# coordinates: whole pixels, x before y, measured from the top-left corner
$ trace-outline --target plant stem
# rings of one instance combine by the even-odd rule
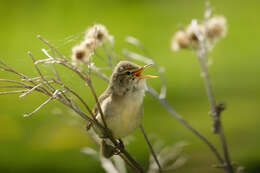
[[[201,67],[202,75],[202,76],[204,79],[205,86],[207,94],[211,108],[211,114],[213,118],[214,128],[214,133],[219,134],[220,140],[222,145],[225,161],[225,170],[229,173],[234,173],[233,168],[231,164],[227,143],[225,137],[223,128],[222,123],[220,117],[221,111],[217,111],[218,108],[212,87],[207,64],[206,64],[208,52],[206,47],[204,38],[202,36],[202,39],[199,39],[199,44],[200,48],[198,54],[198,59]]]
[[[159,169],[159,172],[161,173],[162,172],[162,168],[158,159],[155,152],[149,139],[146,133],[142,124],[141,123],[140,128],[142,133],[145,138],[146,141],[152,154],[152,156],[153,156],[156,163]]]

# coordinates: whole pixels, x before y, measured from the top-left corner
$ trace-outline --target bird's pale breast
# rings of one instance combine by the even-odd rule
[[[143,103],[144,91],[139,91],[126,96],[122,97],[119,99],[112,98],[112,96],[107,97],[102,103],[101,105],[108,128],[111,130],[115,138],[120,138],[124,137],[128,135],[137,129],[140,125],[142,120],[143,108]],[[97,116],[98,120],[101,121],[101,119],[100,115]]]

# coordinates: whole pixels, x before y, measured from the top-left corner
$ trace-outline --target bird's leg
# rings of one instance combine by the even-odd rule
[[[105,158],[109,158],[113,156],[114,155],[118,155],[120,154],[122,149],[124,149],[124,144],[122,140],[120,138],[119,141],[115,147],[111,145],[106,143],[104,139],[102,139],[101,144],[101,153]]]
[[[109,158],[118,153],[117,152],[116,150],[115,152],[116,147],[113,147],[113,146],[106,143],[105,140],[102,139],[101,142],[101,151],[100,149],[102,156],[106,157],[104,158]]]

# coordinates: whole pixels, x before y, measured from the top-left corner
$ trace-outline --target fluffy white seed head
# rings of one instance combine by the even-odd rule
[[[205,24],[206,30],[206,34],[208,38],[208,39],[213,40],[214,40],[214,41],[219,39],[225,37],[225,36],[227,32],[226,18],[223,16],[217,16],[210,18]]]
[[[91,52],[95,51],[96,47],[97,49],[97,44],[95,39],[91,38],[84,40],[81,44],[83,48],[84,46],[86,50],[90,52],[93,51]]]
[[[80,45],[75,46],[72,50],[72,58],[73,62],[78,63],[88,62],[95,52],[96,49],[100,46],[106,41],[110,41],[111,44],[115,43],[114,42],[113,36],[109,35],[108,31],[105,26],[100,24],[97,24],[93,26],[86,31],[85,38],[80,44]]]
[[[186,32],[181,30],[177,32],[176,33],[173,37],[172,42],[172,46],[171,46],[173,51],[178,51],[183,48],[188,48],[190,46],[191,42]]]
[[[199,38],[197,37],[201,36],[204,37],[206,32],[205,27],[203,24],[198,24],[193,22],[186,28],[186,32],[187,36],[189,39],[191,43],[192,48],[196,48],[195,49],[199,47]]]
[[[223,16],[216,16],[208,19],[200,23],[199,24],[197,20],[192,20],[192,22],[187,26],[185,30],[179,30],[174,36],[172,40],[172,50],[177,51],[183,48],[192,48],[196,50],[198,50],[200,41],[203,41],[207,50],[208,48],[208,50],[212,49],[217,41],[225,36],[227,32],[227,22],[225,17]]]
[[[74,47],[73,46],[72,53],[72,61],[76,63],[83,62],[88,62],[91,55],[90,52],[88,52],[86,48],[81,44],[82,45],[78,45]]]
[[[85,40],[94,39],[96,43],[96,46],[98,46],[102,44],[106,41],[110,39],[110,37],[108,31],[105,26],[100,24],[97,24],[93,26],[87,30]]]

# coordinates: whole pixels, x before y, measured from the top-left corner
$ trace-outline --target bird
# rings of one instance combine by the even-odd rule
[[[110,131],[115,139],[117,139],[122,143],[121,138],[125,137],[131,134],[140,126],[142,122],[143,112],[143,102],[146,90],[147,90],[146,79],[155,78],[158,76],[146,75],[142,75],[143,71],[153,64],[149,64],[144,66],[140,66],[129,61],[120,61],[114,69],[109,82],[107,89],[102,93],[98,99],[103,115],[107,127]],[[110,142],[103,139],[101,142],[101,153],[104,157],[109,158],[116,154],[116,148],[108,143]],[[102,118],[97,105],[93,108],[93,113],[98,122],[104,125]],[[92,126],[95,132],[101,137],[102,137],[101,131],[96,127],[92,124],[89,124],[88,129]]]

